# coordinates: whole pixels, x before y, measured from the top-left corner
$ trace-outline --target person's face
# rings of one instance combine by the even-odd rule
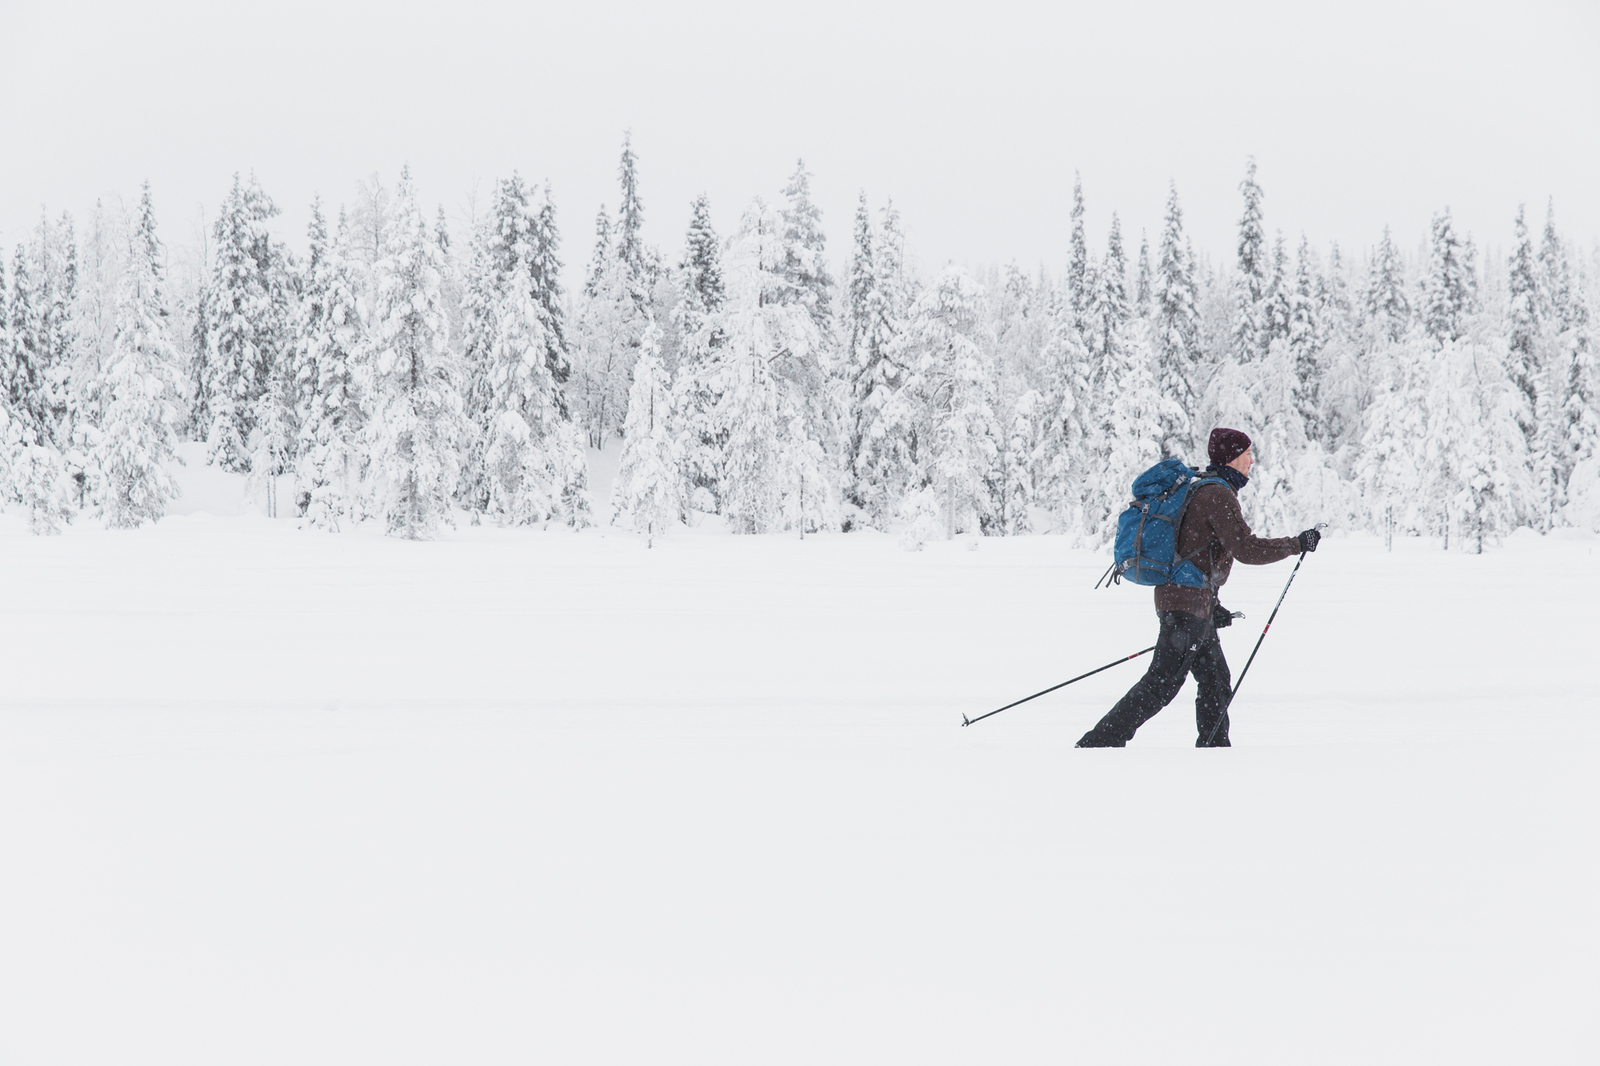
[[[1249,448],[1228,465],[1237,470],[1246,477],[1250,477],[1250,472],[1255,462],[1252,448]]]

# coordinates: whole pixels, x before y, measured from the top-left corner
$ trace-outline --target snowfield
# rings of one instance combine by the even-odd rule
[[[1148,645],[1156,629],[1146,589],[1090,590],[1106,560],[1049,537],[945,541],[908,554],[889,536],[743,537],[683,530],[652,549],[621,531],[533,532],[464,527],[431,544],[305,532],[247,514],[183,513],[129,534],[78,525],[59,538],[32,538],[5,516],[0,641],[0,1063],[198,1063],[1593,1063],[1600,1052],[1600,704],[1594,682],[1600,539],[1521,535],[1480,557],[1335,533],[1304,565],[1235,705],[1232,750],[1193,750],[1192,685],[1123,751],[1075,751],[1071,745],[1137,677],[1141,659],[963,730],[961,720]],[[1293,564],[1235,569],[1223,602],[1249,615],[1222,638],[1237,675]]]

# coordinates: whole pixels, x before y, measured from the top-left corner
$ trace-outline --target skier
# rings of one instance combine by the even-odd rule
[[[1177,535],[1177,557],[1192,559],[1207,576],[1207,586],[1193,589],[1170,584],[1154,587],[1155,607],[1161,624],[1158,642],[1148,671],[1098,723],[1076,743],[1078,747],[1123,747],[1139,727],[1166,706],[1178,693],[1190,672],[1197,682],[1196,713],[1198,746],[1230,746],[1227,711],[1231,696],[1231,676],[1215,630],[1230,624],[1233,616],[1218,601],[1217,589],[1227,581],[1234,559],[1253,566],[1277,562],[1298,553],[1315,551],[1321,534],[1311,528],[1294,537],[1266,539],[1255,537],[1243,518],[1236,493],[1246,485],[1254,460],[1249,436],[1237,430],[1219,427],[1213,430],[1208,441],[1209,466],[1203,476],[1223,479],[1227,485],[1207,484],[1194,489]]]

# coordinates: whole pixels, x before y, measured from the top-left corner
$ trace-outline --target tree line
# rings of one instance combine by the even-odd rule
[[[315,202],[302,255],[272,235],[276,207],[253,178],[237,178],[175,287],[148,186],[128,218],[100,207],[82,234],[69,216],[43,220],[0,267],[0,493],[42,533],[84,514],[123,528],[158,519],[177,489],[170,473],[179,441],[205,441],[208,461],[265,485],[268,506],[330,531],[376,519],[393,535],[423,538],[461,517],[510,525],[583,527],[596,519],[588,481],[589,450],[621,441],[613,519],[654,536],[711,514],[739,533],[896,529],[910,547],[951,532],[1057,532],[1103,544],[1137,472],[1166,456],[1198,457],[1214,424],[1250,432],[1259,462],[1246,505],[1252,520],[1279,529],[1317,520],[1384,533],[1425,534],[1474,550],[1517,528],[1600,527],[1600,413],[1594,336],[1595,266],[1557,232],[1552,206],[1536,239],[1519,208],[1509,257],[1490,263],[1441,209],[1420,252],[1406,256],[1386,228],[1375,249],[1356,259],[1269,234],[1253,161],[1242,182],[1237,248],[1223,267],[1192,249],[1174,187],[1153,249],[1145,236],[1131,256],[1115,213],[1103,251],[1088,248],[1082,182],[1073,182],[1071,239],[1062,271],[948,267],[925,279],[906,261],[899,213],[860,196],[844,267],[837,278],[803,162],[774,200],[752,199],[729,237],[716,233],[705,196],[695,199],[681,251],[670,257],[644,241],[638,158],[624,139],[616,212],[602,207],[580,290],[564,291],[562,243],[550,190],[513,176],[499,181],[458,245],[441,209],[430,225],[405,170],[391,191],[373,179],[331,220]]]

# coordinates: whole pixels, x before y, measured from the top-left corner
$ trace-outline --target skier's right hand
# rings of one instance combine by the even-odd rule
[[[1317,549],[1321,534],[1315,527],[1299,533],[1297,538],[1302,553],[1313,552]]]

